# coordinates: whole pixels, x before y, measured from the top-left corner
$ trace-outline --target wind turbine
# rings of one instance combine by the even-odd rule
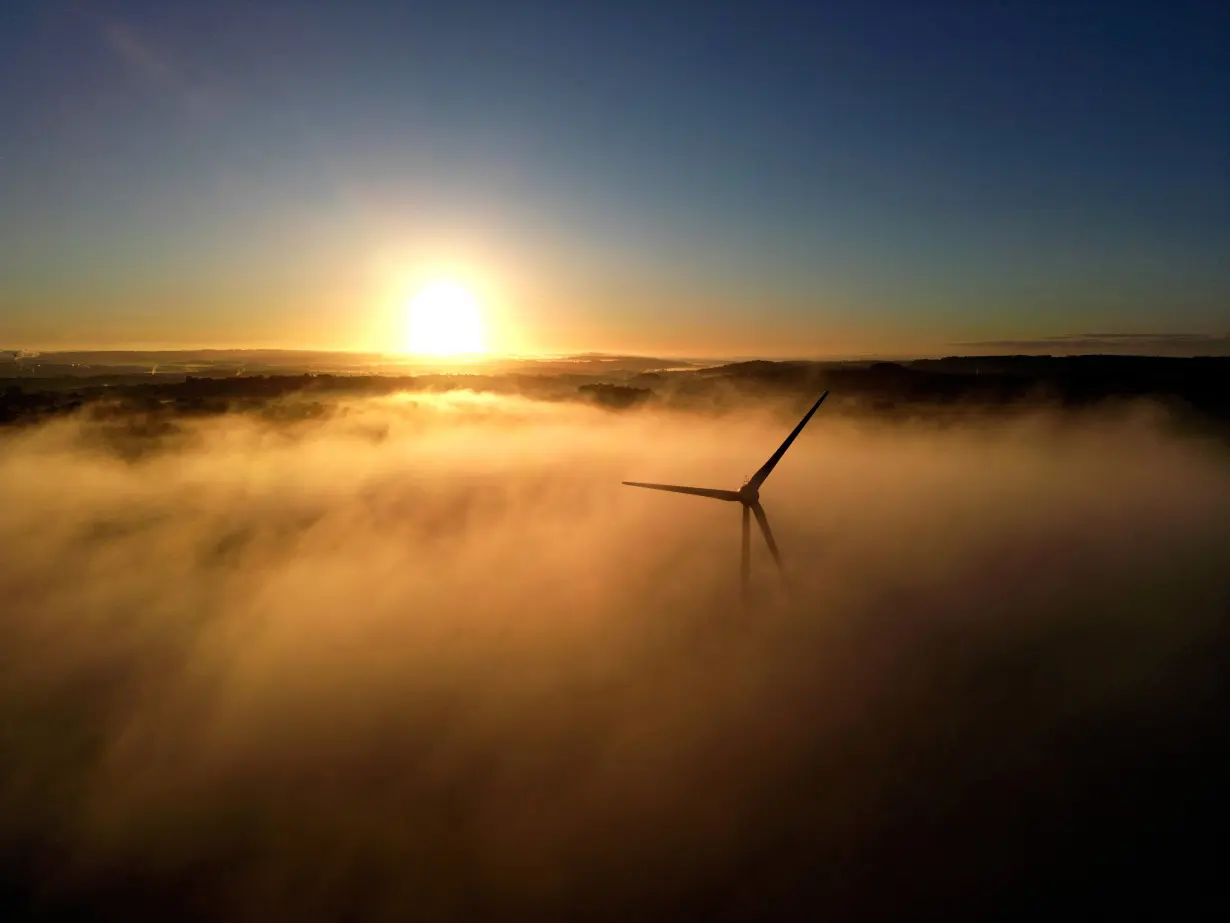
[[[808,422],[829,394],[827,390],[819,398],[769,459],[737,491],[651,483],[623,481],[624,485],[693,495],[742,504],[741,586],[744,602],[749,598],[751,546],[750,535],[750,517],[754,515],[770,552],[774,559],[784,581],[785,575],[779,551],[764,509],[759,500],[759,489]]]

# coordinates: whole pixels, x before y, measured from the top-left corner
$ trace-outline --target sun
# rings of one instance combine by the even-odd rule
[[[485,349],[482,313],[478,301],[466,287],[451,280],[436,280],[424,286],[416,292],[407,305],[406,347],[408,352],[421,355],[442,356],[470,355],[483,353]]]

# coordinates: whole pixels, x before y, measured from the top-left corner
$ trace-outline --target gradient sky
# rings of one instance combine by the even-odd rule
[[[399,345],[400,305],[416,284],[440,272],[466,279],[490,312],[493,347],[514,351],[608,350],[705,355],[857,355],[956,352],[955,344],[1087,334],[1226,334],[1230,329],[1230,4],[1211,2],[843,2],[839,3],[435,2],[7,2],[0,11],[0,347],[115,346],[266,346],[393,349]]]

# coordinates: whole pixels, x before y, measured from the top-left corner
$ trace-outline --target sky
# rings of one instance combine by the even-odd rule
[[[459,279],[483,305],[490,349],[512,353],[592,350],[680,355],[837,356],[931,354],[1095,340],[1226,344],[1230,304],[1230,6],[1211,2],[1028,2],[700,3],[478,2],[9,2],[0,11],[0,347],[266,347],[398,350],[408,297],[435,278]]]

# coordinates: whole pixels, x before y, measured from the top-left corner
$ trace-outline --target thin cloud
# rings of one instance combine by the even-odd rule
[[[180,83],[179,76],[169,60],[129,26],[113,21],[104,26],[104,36],[107,43],[119,61],[131,72],[148,81],[159,84],[178,87]]]
[[[1118,354],[1140,354],[1170,356],[1230,355],[1230,334],[1220,335],[1189,333],[1082,333],[1023,339],[964,341],[953,344],[960,347],[1005,352],[1047,352],[1053,354],[1101,353]]]
[[[191,80],[171,53],[135,27],[128,23],[112,20],[102,23],[101,30],[103,41],[121,67],[138,81],[153,88],[174,99],[179,105],[193,113],[199,113],[212,105],[214,94],[198,81]]]

